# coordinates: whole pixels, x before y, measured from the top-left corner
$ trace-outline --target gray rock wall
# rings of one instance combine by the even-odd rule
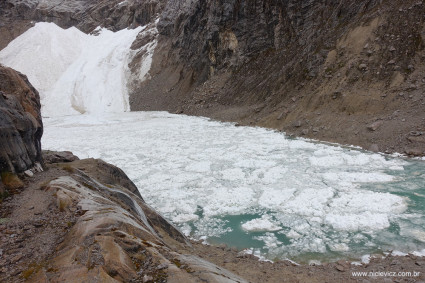
[[[0,172],[6,172],[18,173],[26,170],[34,166],[36,162],[42,163],[41,150],[41,140],[43,128],[40,111],[40,100],[38,92],[32,86],[24,75],[9,68],[4,67],[0,65],[0,165]]]

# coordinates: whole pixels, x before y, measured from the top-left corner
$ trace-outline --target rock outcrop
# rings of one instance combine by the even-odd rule
[[[0,168],[0,172],[20,173],[31,168],[42,164],[41,147],[41,139],[43,132],[43,126],[40,111],[40,100],[38,92],[32,86],[24,75],[9,68],[4,67],[0,65]]]
[[[159,37],[151,69],[151,78],[132,91],[132,110],[167,110],[172,112],[208,116],[218,119],[274,128],[298,135],[342,143],[360,145],[367,149],[374,145],[379,145],[379,151],[425,153],[425,144],[412,140],[410,132],[424,132],[425,115],[422,109],[425,102],[425,97],[421,90],[425,83],[420,75],[425,69],[423,62],[424,55],[423,14],[425,7],[423,1],[327,1],[257,1],[168,1],[158,24]],[[384,121],[382,127],[376,131],[369,131],[366,126],[378,120]]]
[[[22,193],[14,197],[8,207],[7,216],[8,222],[0,222],[0,249],[3,255],[0,259],[0,281],[19,282],[25,280],[29,282],[246,282],[245,280],[222,268],[191,254],[191,244],[181,233],[143,201],[136,187],[121,170],[100,160],[87,159],[63,163],[50,163],[45,165],[50,169],[36,175]],[[61,153],[46,152],[46,160],[51,160],[48,156],[61,156]],[[4,207],[0,211],[4,213]]]

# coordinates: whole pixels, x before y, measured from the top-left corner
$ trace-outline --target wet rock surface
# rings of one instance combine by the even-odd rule
[[[0,146],[1,150],[0,155],[0,172],[20,173],[35,166],[36,163],[42,163],[41,150],[41,144],[40,142],[43,131],[40,109],[40,100],[38,92],[32,86],[24,75],[9,68],[0,65]],[[4,174],[2,178],[4,181]]]

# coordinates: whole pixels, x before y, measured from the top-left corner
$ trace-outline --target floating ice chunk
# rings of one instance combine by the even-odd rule
[[[292,229],[285,235],[289,238],[297,239],[302,237],[303,236]]]
[[[233,229],[229,227],[226,227],[227,223],[227,221],[215,218],[201,218],[200,220],[194,223],[194,224],[196,228],[195,235],[201,236],[208,235],[208,237],[220,237],[220,236],[229,232],[232,232]],[[204,238],[207,239],[207,237]]]
[[[414,255],[420,257],[425,257],[425,249],[424,249],[420,251],[415,251],[411,253]]]
[[[182,223],[195,221],[199,219],[199,216],[194,214],[180,214],[172,218],[172,221],[175,223]]]
[[[313,156],[309,158],[309,160],[312,166],[331,167],[331,166],[334,167],[341,165],[344,163],[343,159],[336,155],[332,155],[334,156],[327,156],[319,157]]]
[[[338,197],[334,198],[329,205],[334,212],[340,211],[342,213],[347,213],[351,212],[356,213],[366,212],[387,213],[400,213],[404,212],[407,208],[407,204],[404,198],[399,196],[388,193],[373,192],[369,191],[361,190],[356,190],[354,191],[346,192]]]
[[[291,149],[298,149],[309,150],[313,150],[317,149],[317,145],[316,145],[313,143],[305,141],[301,139],[297,139],[299,140],[294,140],[289,143],[288,146]]]
[[[405,253],[400,251],[394,250],[396,251],[392,251],[391,254],[393,256],[399,256],[403,257],[408,255],[408,253]]]
[[[369,212],[365,212],[361,214],[348,214],[342,215],[328,214],[325,219],[326,223],[332,226],[334,229],[348,231],[371,230],[380,230],[389,227],[390,225],[387,214],[378,213],[374,214]]]
[[[311,229],[311,225],[306,221],[304,221],[300,223],[295,223],[297,224],[293,226],[293,230],[301,234],[305,234],[307,232]]]
[[[263,182],[265,184],[271,184],[277,182],[275,181],[284,177],[286,172],[288,172],[288,168],[287,168],[280,166],[276,166],[278,167],[273,167],[268,170],[264,173]]]
[[[290,213],[294,213],[299,215],[318,216],[322,216],[324,213],[325,207],[329,199],[333,197],[334,193],[334,190],[330,188],[323,188],[321,189],[305,189],[300,192],[293,198],[287,201],[278,209],[283,212]]]
[[[192,230],[191,226],[187,223],[185,223],[178,225],[179,230],[184,234],[184,235],[189,236],[192,231]]]
[[[201,162],[196,162],[192,163],[187,166],[186,166],[185,170],[190,171],[201,173],[205,173],[210,171],[211,164],[212,163],[207,161],[203,161]]]
[[[221,187],[213,189],[213,194],[210,198],[205,200],[206,201],[203,208],[204,215],[208,217],[219,215],[229,215],[242,214],[252,205],[254,193],[252,189],[244,187],[228,188]]]
[[[295,192],[296,192],[296,189],[292,188],[285,188],[281,190],[272,188],[266,188],[262,193],[258,201],[259,205],[265,208],[273,209],[277,209],[282,206],[293,197]]]
[[[278,240],[275,234],[267,232],[262,236],[258,236],[253,238],[264,242],[265,246],[265,248],[269,249],[273,249],[276,248],[282,244],[282,242]]]
[[[365,264],[369,264],[370,262],[371,257],[370,254],[365,254],[367,255],[363,255],[361,258],[361,262]]]
[[[247,168],[268,168],[272,167],[276,165],[276,162],[268,160],[258,159],[243,159],[235,162],[234,164],[236,167]]]
[[[261,218],[257,218],[250,221],[246,222],[242,225],[243,230],[248,231],[277,231],[282,229],[278,226],[273,223],[267,215],[263,215]]]
[[[382,182],[390,182],[394,180],[394,177],[390,175],[384,173],[374,172],[376,173],[356,172],[329,172],[323,174],[324,179],[335,182],[355,182],[359,183]]]
[[[388,169],[394,171],[403,171],[404,169],[405,168],[401,165],[392,165],[394,166],[389,166]]]
[[[416,229],[411,229],[409,232],[410,235],[414,237],[418,240],[425,243],[425,231],[420,230]]]
[[[344,252],[349,251],[349,246],[347,244],[343,243],[335,243],[330,245],[329,246],[330,250],[340,252]]]
[[[232,169],[228,169],[221,171],[221,172],[223,179],[232,181],[239,180],[243,180],[245,177],[245,175],[243,171],[239,168],[230,168]]]

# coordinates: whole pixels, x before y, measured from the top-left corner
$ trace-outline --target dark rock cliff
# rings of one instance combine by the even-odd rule
[[[0,168],[0,172],[8,172],[17,173],[22,172],[34,166],[37,162],[42,163],[41,150],[41,139],[43,132],[43,128],[40,111],[40,100],[38,92],[34,89],[25,76],[9,68],[4,67],[0,65]]]
[[[373,9],[379,1],[316,1],[312,0],[304,1],[269,1],[265,0],[247,1],[195,1],[185,9],[180,6],[176,7],[174,0],[167,6],[159,25],[160,34],[174,38],[173,48],[180,48],[179,56],[200,74],[200,80],[204,81],[217,70],[227,67],[237,67],[247,62],[264,51],[273,52],[279,52],[279,61],[285,69],[290,69],[302,58],[308,62],[306,67],[312,74],[318,71],[313,68],[327,53],[323,54],[324,50],[331,48],[335,40],[359,14]]]
[[[170,79],[170,86],[163,86],[157,93],[151,94],[161,101],[161,94],[166,102],[169,96],[183,96],[209,79],[226,72],[232,77],[220,81],[224,86],[227,79],[229,83],[223,92],[216,88],[214,98],[225,98],[224,104],[236,104],[237,99],[247,100],[248,92],[250,96],[249,103],[262,102],[267,98],[269,100],[279,92],[282,85],[289,81],[310,79],[316,77],[328,53],[339,37],[358,21],[363,13],[374,10],[380,1],[360,1],[267,1],[263,0],[249,1],[169,1],[165,7],[158,25],[160,45],[162,49],[169,48],[163,56],[157,55],[157,60],[162,62],[161,67],[182,66],[183,70],[177,83]],[[175,86],[181,86],[186,80],[190,80],[190,86],[178,91]],[[230,88],[235,92],[230,94]]]
[[[270,1],[264,0],[242,1],[169,1],[165,7],[158,25],[158,42],[151,70],[151,78],[132,91],[132,110],[165,110],[180,113],[208,116],[218,119],[274,128],[298,135],[335,142],[359,145],[367,149],[391,152],[396,151],[414,155],[423,155],[425,151],[424,133],[425,129],[423,108],[425,97],[421,90],[424,85],[422,74],[424,70],[424,18],[425,6],[422,1],[376,1],[372,0],[352,1]],[[373,130],[369,126],[379,120],[382,126]]]

